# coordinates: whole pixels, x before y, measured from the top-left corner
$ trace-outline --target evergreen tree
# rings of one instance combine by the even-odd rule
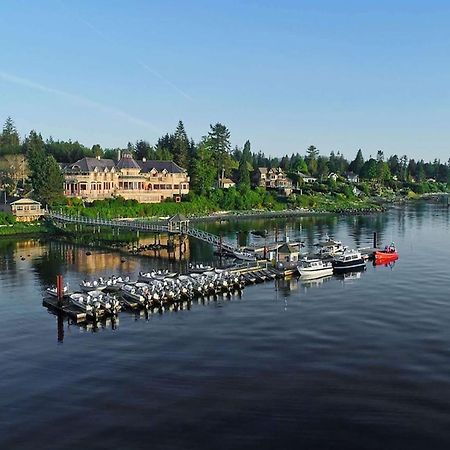
[[[248,139],[244,145],[241,157],[239,163],[239,185],[243,187],[245,186],[250,187],[250,172],[252,169],[252,164],[251,145]]]
[[[174,162],[180,166],[187,169],[189,164],[188,158],[189,148],[190,144],[184,126],[183,122],[180,120],[176,129],[175,133],[173,137],[173,154]]]
[[[217,172],[217,177],[218,183],[223,172],[227,173],[232,168],[233,164],[230,155],[231,144],[230,143],[230,133],[226,126],[220,123],[216,123],[215,125],[210,125],[210,130],[208,134],[208,141],[216,162]]]
[[[307,152],[306,160],[309,172],[313,176],[317,174],[318,165],[317,160],[319,153],[318,149],[313,145],[312,145],[308,147]]]
[[[200,194],[206,194],[212,189],[216,175],[216,163],[211,144],[208,139],[204,139],[198,146],[193,164],[193,168],[191,184],[194,191]]]
[[[28,163],[30,171],[30,178],[33,189],[33,196],[46,204],[51,204],[56,200],[62,196],[63,178],[60,168],[54,157],[46,154],[44,142],[41,135],[32,130],[25,143],[25,147],[27,152]]]
[[[136,159],[140,160],[147,159],[153,159],[154,154],[153,150],[151,146],[148,142],[143,140],[140,140],[136,142],[135,147],[135,151]]]
[[[361,149],[359,149],[355,158],[350,164],[349,166],[349,170],[356,174],[361,175],[361,171],[364,165],[364,160]]]
[[[20,153],[20,139],[17,130],[13,121],[11,117],[8,117],[5,122],[2,133],[0,136],[0,155],[3,154]]]

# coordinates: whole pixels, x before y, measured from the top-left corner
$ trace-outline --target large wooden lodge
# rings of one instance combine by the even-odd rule
[[[121,196],[126,199],[133,199],[143,203],[157,203],[169,198],[180,201],[182,196],[189,193],[189,177],[186,170],[182,168],[172,161],[140,160],[135,160],[130,153],[125,153],[116,164],[112,159],[106,159],[87,157],[83,158],[76,162],[63,167],[64,181],[64,194],[68,197],[77,197],[89,201]]]

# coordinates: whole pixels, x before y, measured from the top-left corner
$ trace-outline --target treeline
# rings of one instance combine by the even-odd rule
[[[108,158],[116,160],[123,151],[131,152],[136,159],[172,160],[187,170],[191,179],[191,189],[196,195],[212,196],[222,176],[231,177],[237,184],[238,189],[247,192],[252,183],[252,173],[259,167],[281,167],[294,182],[301,182],[300,173],[312,176],[324,181],[332,172],[343,178],[347,171],[359,175],[360,179],[384,185],[393,185],[403,183],[425,182],[431,180],[447,184],[450,180],[449,162],[416,160],[410,159],[405,155],[393,155],[386,158],[381,150],[376,155],[365,160],[362,150],[358,150],[353,160],[348,160],[339,152],[332,151],[327,155],[320,154],[319,150],[312,145],[303,153],[297,153],[280,157],[270,157],[261,152],[252,152],[250,141],[246,141],[243,146],[231,147],[230,130],[221,123],[211,124],[208,133],[197,142],[188,136],[182,121],[179,122],[174,132],[163,135],[153,144],[144,140],[128,143],[127,148],[103,148],[98,144],[88,148],[76,141],[55,140],[51,137],[45,140],[35,131],[30,132],[24,139],[20,138],[12,119],[8,117],[4,125],[0,138],[0,189],[13,193],[21,189],[25,191],[33,190],[34,197],[50,204],[60,201],[62,190],[62,178],[57,163],[70,163],[86,156]]]

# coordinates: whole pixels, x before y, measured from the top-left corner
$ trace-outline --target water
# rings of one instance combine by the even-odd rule
[[[223,233],[228,239],[236,239],[236,230],[244,229],[237,239],[265,242],[247,232],[253,229],[267,229],[272,237],[276,231],[304,239],[308,245],[328,233],[354,246],[371,244],[372,232],[377,229],[384,244],[394,239],[402,256],[392,267],[368,267],[367,272],[343,279],[336,277],[308,285],[292,280],[247,287],[241,298],[192,305],[191,309],[146,317],[122,312],[118,324],[106,323],[94,331],[59,321],[42,306],[42,292],[61,272],[74,288],[81,279],[109,273],[133,273],[153,267],[175,266],[179,263],[135,257],[126,257],[97,250],[89,257],[82,248],[56,242],[0,240],[0,449],[151,448],[155,449],[306,448],[449,448],[450,371],[449,228],[449,210],[436,204],[420,204],[369,217],[309,218],[286,221],[265,221],[203,225],[211,231]],[[215,259],[209,246],[190,242],[189,251],[192,259],[210,261]]]

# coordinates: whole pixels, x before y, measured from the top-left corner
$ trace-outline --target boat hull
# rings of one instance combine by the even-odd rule
[[[374,258],[375,264],[384,264],[395,261],[399,258],[399,256],[397,252],[390,252],[376,251],[374,254]]]
[[[313,279],[320,278],[332,275],[333,273],[333,269],[334,268],[330,267],[328,268],[324,268],[312,270],[308,270],[307,268],[300,268],[298,269],[301,279],[307,279],[311,280]]]
[[[366,263],[363,258],[361,258],[356,260],[345,262],[339,261],[335,261],[333,262],[333,266],[334,272],[340,273],[341,272],[351,271],[358,270],[362,269],[366,267]]]

